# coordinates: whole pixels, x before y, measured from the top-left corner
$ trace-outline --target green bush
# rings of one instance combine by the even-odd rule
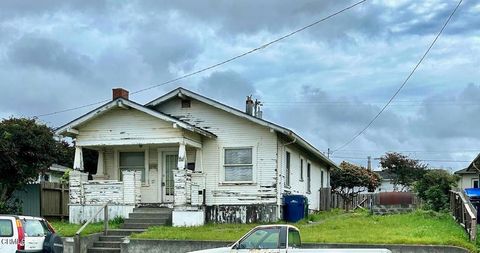
[[[422,178],[416,182],[414,188],[418,195],[425,203],[424,207],[427,209],[437,211],[444,211],[448,209],[449,205],[449,191],[457,185],[458,177],[447,172],[447,171],[439,169],[434,170],[430,170],[424,174]]]

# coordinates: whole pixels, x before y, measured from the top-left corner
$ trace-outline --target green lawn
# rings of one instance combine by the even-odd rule
[[[294,224],[300,229],[303,242],[346,243],[363,243],[376,244],[380,243],[391,244],[420,244],[453,245],[463,247],[476,253],[478,247],[473,243],[469,242],[464,230],[447,214],[441,214],[432,212],[418,211],[413,213],[382,216],[371,215],[367,212],[363,211],[352,213],[346,213],[336,210],[313,215],[309,218],[313,223],[304,221]],[[201,227],[152,227],[143,233],[131,235],[133,238],[154,239],[175,239],[180,240],[184,239],[197,240],[218,240],[235,241],[252,228],[259,224],[208,224]]]
[[[49,221],[50,223],[58,234],[59,234],[63,237],[71,237],[75,235],[76,231],[78,231],[82,225],[78,224],[69,224],[68,222],[54,221]],[[103,222],[98,222],[100,223],[92,223],[88,225],[87,226],[82,232],[81,235],[86,235],[101,232],[103,231]],[[119,226],[119,222],[109,222],[109,228],[118,228]]]

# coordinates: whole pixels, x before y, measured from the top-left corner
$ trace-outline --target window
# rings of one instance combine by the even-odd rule
[[[225,150],[224,164],[225,172],[225,181],[253,181],[253,171],[252,152],[252,148],[229,148]]]
[[[307,193],[310,193],[311,191],[311,164],[309,163],[307,163]]]
[[[237,248],[240,249],[279,249],[280,228],[260,228],[253,232],[245,238],[240,242]]]
[[[288,231],[288,247],[291,248],[298,248],[302,245],[301,244],[300,234],[298,230],[291,228],[289,228]]]
[[[303,181],[304,180],[303,175],[304,174],[303,171],[303,159],[300,159],[300,181]]]
[[[13,236],[13,227],[12,222],[11,220],[1,219],[0,220],[0,237],[9,237]]]
[[[120,180],[123,180],[123,171],[127,170],[131,170],[140,171],[141,173],[141,181],[145,183],[145,154],[142,150],[142,152],[120,152],[120,159],[119,163],[120,175]]]
[[[36,219],[28,219],[23,221],[23,227],[25,234],[26,237],[42,237],[46,236],[49,232],[49,230],[47,226],[41,221]]]
[[[319,187],[323,188],[324,186],[324,172],[325,171],[321,170],[321,186]]]
[[[181,101],[181,107],[184,108],[190,108],[191,106],[191,100],[185,99]]]
[[[285,182],[285,186],[290,186],[290,152],[287,151],[286,154],[286,169]]]
[[[473,184],[473,188],[479,188],[479,180],[477,179],[473,179],[473,183],[471,184]]]

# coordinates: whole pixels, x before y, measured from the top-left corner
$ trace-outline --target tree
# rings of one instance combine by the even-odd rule
[[[408,158],[408,156],[403,155],[399,153],[394,152],[390,153],[387,153],[380,158],[380,164],[384,171],[388,172],[392,177],[392,182],[396,190],[398,186],[402,186],[401,191],[411,189],[415,181],[419,180],[424,174],[427,168],[427,165],[421,163],[417,160]]]
[[[0,123],[0,173],[2,176],[0,178],[0,213],[13,213],[18,212],[18,201],[12,196],[15,190],[22,189],[24,185],[36,179],[40,173],[48,169],[56,159],[59,145],[53,138],[53,130],[45,125],[39,124],[33,119],[19,118],[4,119]]]
[[[334,167],[331,171],[331,183],[332,191],[340,195],[347,204],[347,210],[354,197],[358,195],[361,192],[368,190],[372,191],[380,185],[380,176],[376,173],[366,168],[343,161],[338,168]]]
[[[456,186],[458,181],[459,177],[455,175],[452,175],[445,170],[439,169],[430,170],[425,173],[422,178],[417,181],[414,186],[414,190],[418,193],[418,195],[425,203],[425,207],[432,210],[437,211],[447,210],[449,207],[449,192],[452,188]]]

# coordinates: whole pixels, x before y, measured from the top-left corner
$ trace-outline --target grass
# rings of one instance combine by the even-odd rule
[[[324,212],[310,216],[308,221],[304,220],[295,224],[300,229],[303,242],[332,243],[394,244],[454,245],[465,248],[473,252],[477,252],[477,246],[469,241],[463,229],[447,214],[423,211],[417,211],[412,213],[382,216],[376,216],[364,211],[352,213],[345,213],[338,210]],[[208,224],[201,227],[150,227],[146,232],[132,235],[133,238],[152,239],[197,240],[212,240],[235,241],[252,228],[259,224]]]
[[[49,221],[49,222],[53,227],[58,234],[63,237],[71,237],[75,235],[76,231],[81,228],[82,224],[71,224],[67,222],[61,221]],[[96,223],[92,223],[88,225],[87,226],[82,232],[81,235],[87,235],[102,232],[104,227],[103,222],[100,222]],[[123,219],[121,219],[115,218],[114,220],[109,222],[109,228],[113,229],[118,228],[121,223],[123,223]]]

